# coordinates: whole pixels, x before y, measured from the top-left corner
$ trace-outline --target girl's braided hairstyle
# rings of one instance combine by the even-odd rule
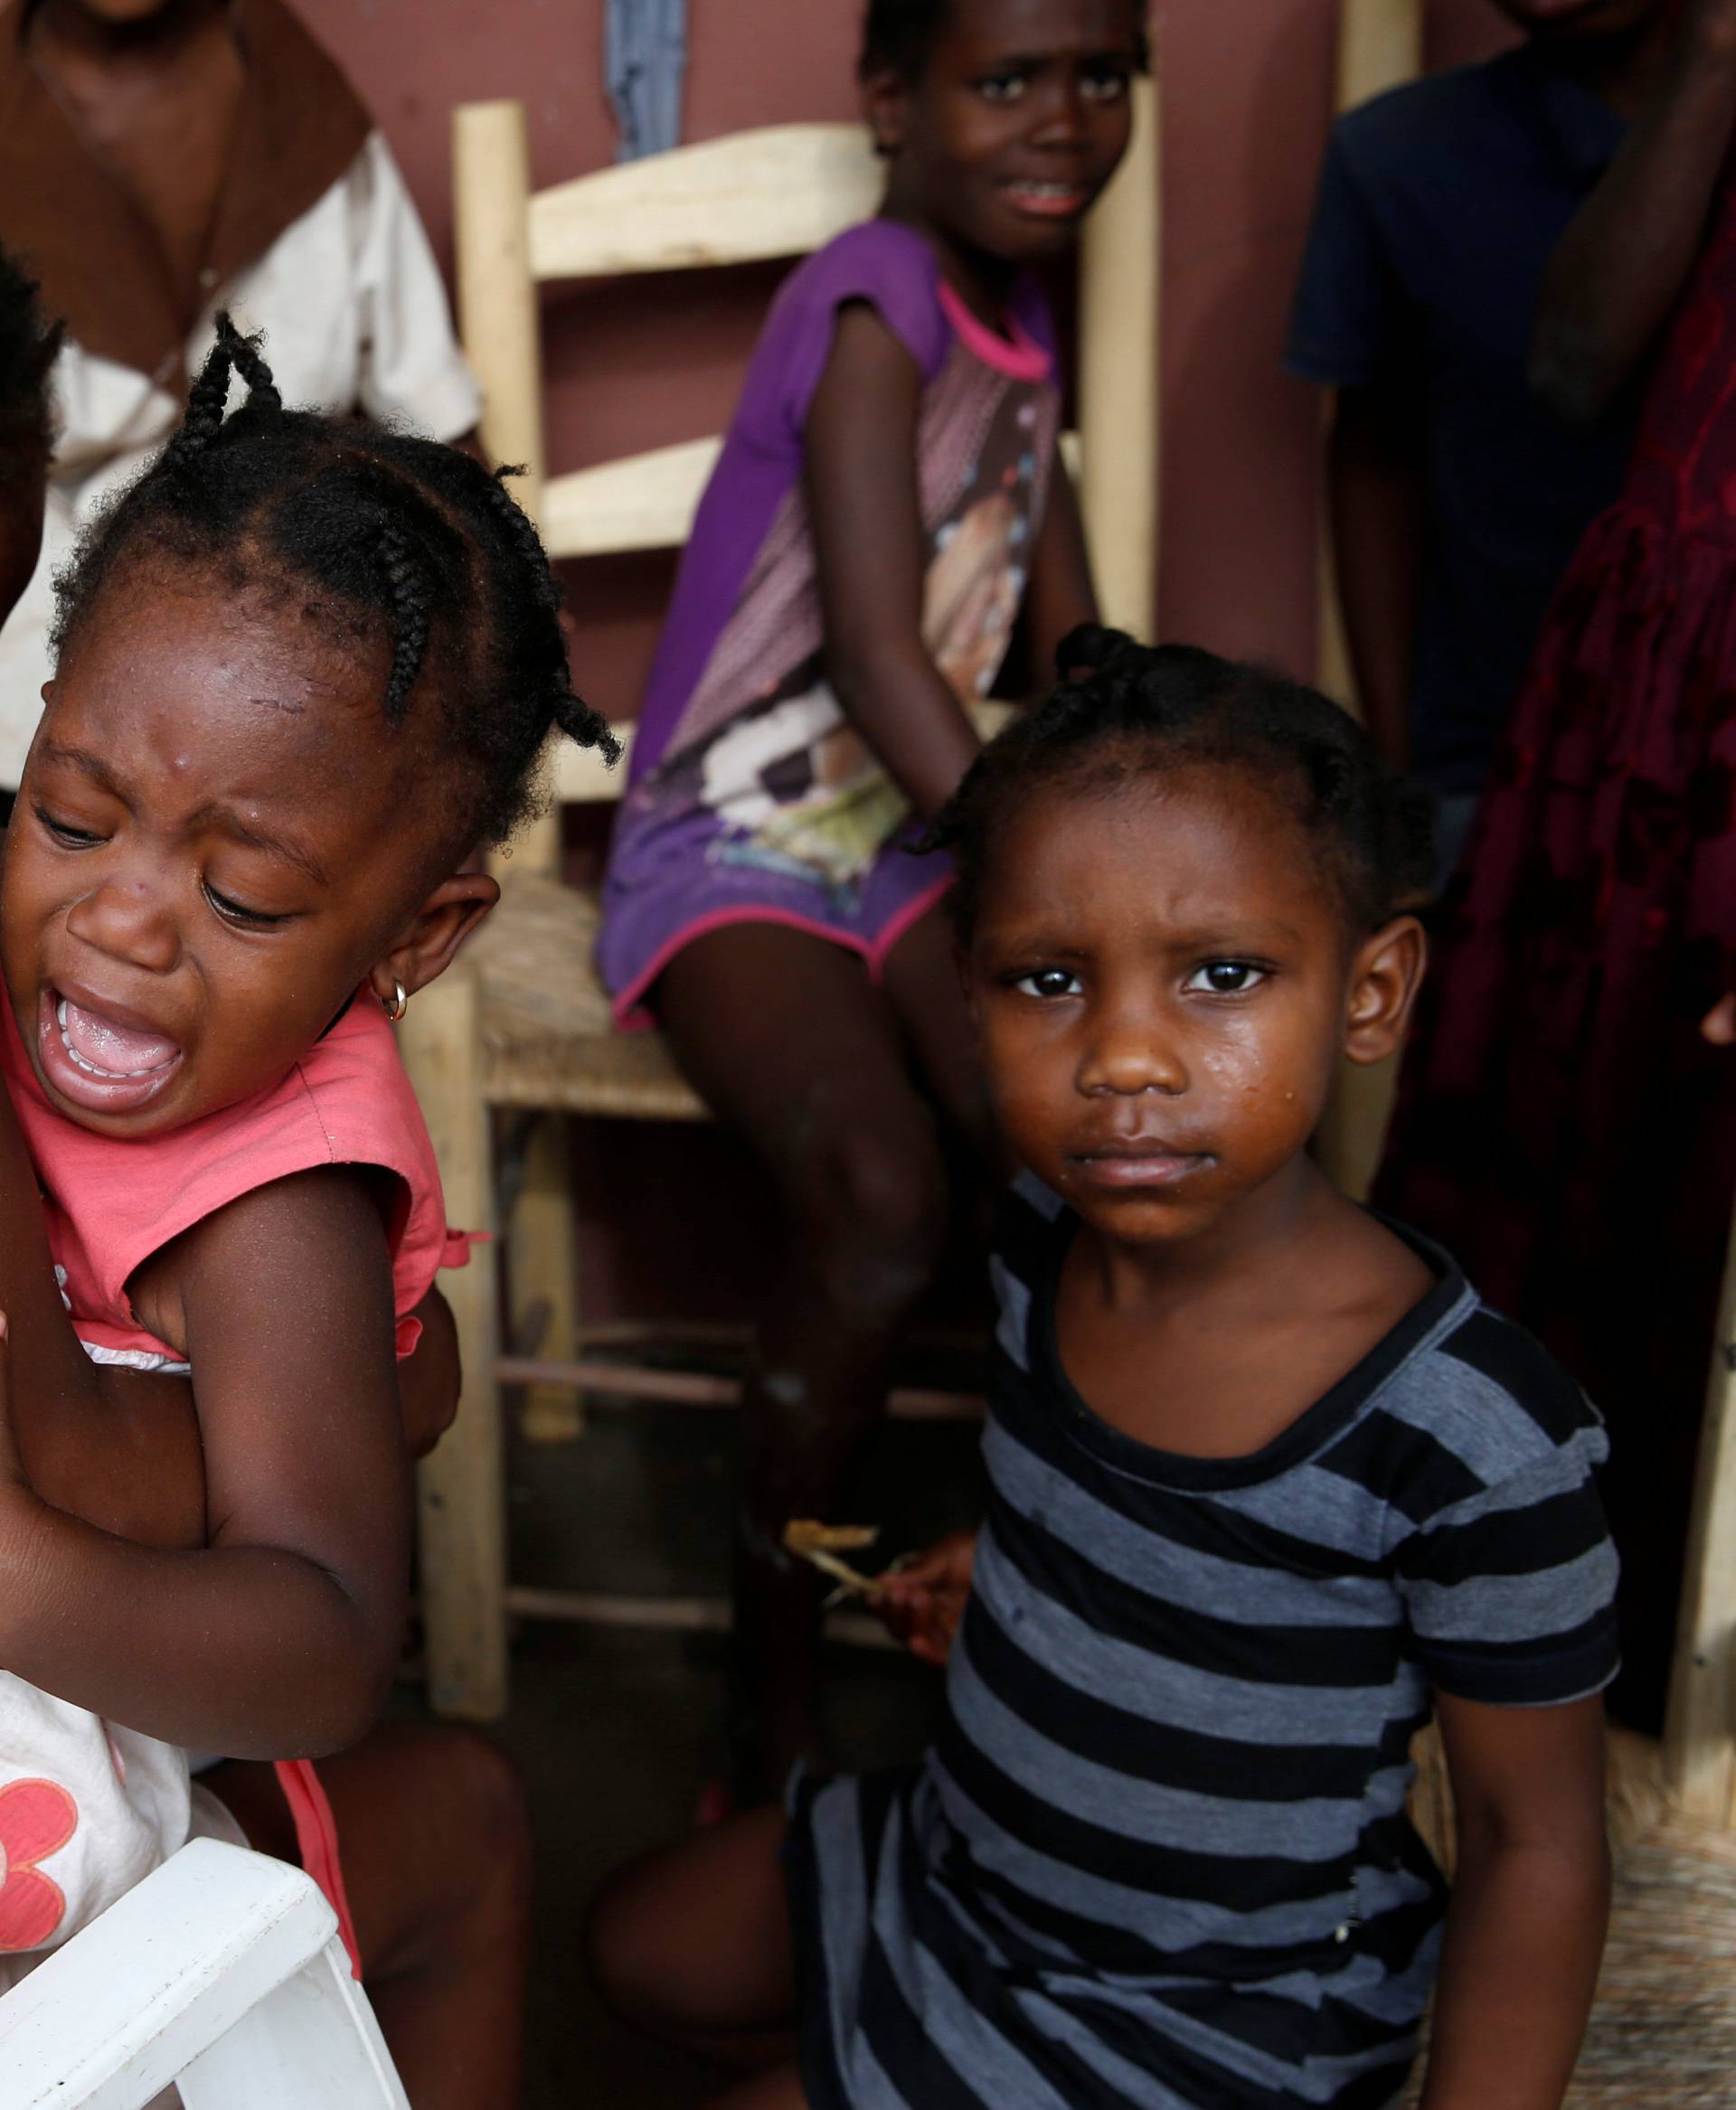
[[[1158,779],[1170,769],[1204,763],[1241,770],[1290,807],[1316,849],[1323,877],[1338,895],[1347,924],[1358,938],[1428,894],[1432,858],[1430,809],[1426,795],[1382,760],[1360,726],[1330,700],[1278,673],[1187,645],[1143,646],[1120,632],[1088,624],[1069,634],[1056,654],[1062,682],[1042,707],[1015,719],[977,758],[929,833],[929,845],[950,850],[958,875],[951,902],[961,937],[968,942],[999,834],[1016,807],[1034,793],[1105,794]]]
[[[907,84],[918,80],[934,44],[946,27],[952,0],[870,0],[865,13],[857,71],[863,80],[885,71]],[[1138,17],[1137,62],[1143,71],[1149,63],[1148,38],[1145,28],[1144,0],[1127,0]]]
[[[604,720],[573,695],[559,618],[560,591],[533,525],[495,476],[458,449],[371,423],[285,409],[258,344],[240,334],[226,314],[218,317],[217,342],[192,388],[183,425],[151,466],[95,520],[56,583],[59,607],[52,644],[64,655],[120,561],[146,553],[218,569],[235,587],[293,594],[337,635],[368,648],[382,637],[391,645],[390,671],[382,699],[383,725],[397,731],[416,705],[439,712],[440,741],[455,767],[451,835],[465,847],[504,842],[535,806],[537,758],[552,727],[616,760],[619,750]],[[247,399],[232,417],[224,416],[232,372],[248,388]]]
[[[62,339],[62,325],[44,320],[37,299],[38,287],[4,250],[0,250],[0,472],[11,468],[39,470],[47,464],[53,442],[53,420],[48,381]]]

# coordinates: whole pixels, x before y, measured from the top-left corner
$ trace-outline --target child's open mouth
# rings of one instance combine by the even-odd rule
[[[80,1002],[51,985],[41,992],[39,1022],[40,1062],[44,1079],[64,1100],[91,1112],[118,1114],[134,1111],[157,1097],[182,1062],[183,1050],[175,1041],[150,1029],[133,1015]]]
[[[1012,181],[1005,185],[1006,195],[1016,210],[1026,216],[1045,219],[1070,219],[1084,213],[1091,201],[1091,191],[1084,184],[1026,179]]]

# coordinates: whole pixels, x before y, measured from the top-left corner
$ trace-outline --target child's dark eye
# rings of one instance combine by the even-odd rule
[[[1012,978],[1011,986],[1021,992],[1043,999],[1054,999],[1079,994],[1080,985],[1077,975],[1070,971],[1052,967],[1035,970]]]
[[[39,805],[33,808],[38,822],[52,838],[69,847],[87,847],[100,842],[102,838],[95,834],[56,819],[44,808]]]
[[[1268,977],[1268,971],[1243,961],[1217,960],[1206,963],[1195,970],[1185,985],[1188,989],[1216,994],[1235,994],[1248,992]]]
[[[991,103],[1012,103],[1024,94],[1028,84],[1026,77],[1022,71],[1010,71],[982,77],[976,83],[977,92]]]
[[[1085,70],[1080,78],[1080,92],[1086,99],[1099,102],[1112,102],[1125,99],[1129,89],[1129,74],[1120,66],[1107,64]]]
[[[202,883],[206,899],[219,916],[231,924],[248,928],[269,928],[284,923],[290,919],[288,916],[253,909],[221,893],[206,881]]]

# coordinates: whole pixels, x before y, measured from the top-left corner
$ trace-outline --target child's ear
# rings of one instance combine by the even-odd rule
[[[1344,1051],[1361,1066],[1377,1063],[1401,1048],[1427,963],[1427,937],[1416,917],[1403,914],[1386,923],[1360,946],[1351,969]]]
[[[910,98],[907,81],[892,68],[882,67],[863,76],[861,85],[862,107],[876,155],[888,159],[903,145]]]
[[[406,997],[431,983],[449,966],[459,946],[500,899],[498,882],[487,872],[461,871],[440,881],[428,895],[390,952],[378,960],[368,979],[375,993],[389,1009],[394,997],[394,983],[401,984]]]

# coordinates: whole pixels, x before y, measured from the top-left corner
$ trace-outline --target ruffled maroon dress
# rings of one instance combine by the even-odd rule
[[[1625,1676],[1611,1698],[1626,1718],[1649,1727],[1661,1719],[1701,1415],[1736,1182],[1736,1060],[1701,1041],[1697,1022],[1736,977],[1736,189],[1727,184],[1705,251],[1673,321],[1651,380],[1624,496],[1589,530],[1551,610],[1461,871],[1449,891],[1377,1199],[1452,1249],[1486,1299],[1540,1334],[1605,1409],[1613,1443],[1605,1500],[1623,1562]]]

